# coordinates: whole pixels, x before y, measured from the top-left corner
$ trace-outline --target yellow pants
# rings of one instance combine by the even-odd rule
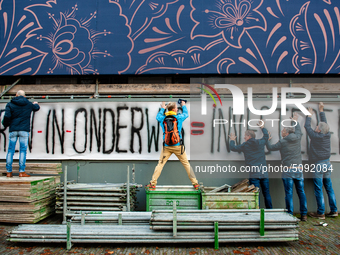
[[[187,173],[190,180],[193,185],[198,184],[198,182],[194,173],[187,158],[186,152],[184,152],[181,156],[181,146],[164,146],[161,153],[159,162],[158,163],[155,169],[152,178],[153,179],[149,182],[153,185],[156,185],[163,168],[170,156],[174,153],[183,165]]]

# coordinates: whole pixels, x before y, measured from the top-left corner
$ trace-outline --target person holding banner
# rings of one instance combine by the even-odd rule
[[[261,129],[263,133],[263,137],[260,139],[255,139],[255,132],[251,130],[246,130],[244,137],[245,142],[240,145],[235,145],[236,141],[236,137],[234,133],[229,134],[230,142],[230,147],[231,151],[244,153],[245,161],[246,166],[249,166],[252,171],[250,172],[249,177],[249,183],[254,185],[256,187],[260,187],[264,197],[266,209],[272,209],[272,202],[269,190],[269,185],[268,172],[262,170],[262,166],[266,166],[266,161],[264,147],[267,142],[269,137],[268,132],[266,128],[264,128],[264,121],[260,120],[258,125]]]
[[[30,129],[30,125],[31,115],[32,111],[38,111],[40,107],[37,102],[32,103],[27,99],[23,90],[19,90],[16,94],[16,97],[14,98],[6,105],[4,118],[2,122],[3,125],[6,129],[9,125],[9,141],[8,152],[6,158],[6,163],[7,177],[12,177],[12,169],[13,157],[15,152],[15,148],[18,138],[20,143],[19,162],[19,177],[29,177],[30,175],[26,174],[25,171],[26,156]]]
[[[162,128],[163,132],[163,148],[160,157],[159,161],[155,169],[151,179],[150,184],[146,185],[146,188],[150,190],[155,190],[158,179],[164,166],[171,155],[174,153],[183,165],[194,188],[198,190],[200,186],[199,185],[193,170],[190,165],[185,152],[181,133],[183,121],[189,117],[187,108],[184,100],[179,100],[182,107],[183,113],[178,115],[177,110],[178,112],[177,103],[171,102],[166,105],[162,101],[161,108],[156,117]]]
[[[285,127],[281,132],[282,138],[275,144],[270,144],[271,136],[269,132],[269,138],[266,146],[269,151],[275,151],[279,150],[281,155],[282,163],[283,166],[287,167],[288,171],[282,172],[282,180],[284,185],[286,209],[288,210],[288,213],[293,214],[293,185],[294,183],[300,202],[300,207],[301,221],[307,221],[307,201],[304,189],[304,182],[303,169],[298,166],[302,166],[301,147],[301,141],[302,135],[301,128],[298,122],[298,116],[295,111],[292,119],[297,123],[295,127]]]
[[[314,218],[325,219],[325,216],[332,217],[337,217],[338,215],[335,194],[332,185],[331,178],[332,166],[330,162],[331,150],[330,140],[331,136],[324,111],[324,105],[321,101],[319,104],[320,120],[321,120],[317,126],[314,131],[311,127],[311,118],[315,111],[310,106],[307,110],[311,113],[306,117],[305,128],[310,139],[309,159],[311,163],[315,166],[315,172],[313,173],[314,191],[316,197],[317,205],[317,212],[313,213],[309,213],[308,215]],[[331,211],[325,215],[325,208],[323,192],[322,187],[324,186],[328,196],[330,208]]]

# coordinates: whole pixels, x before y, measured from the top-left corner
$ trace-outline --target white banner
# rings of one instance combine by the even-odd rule
[[[86,160],[158,160],[162,149],[163,137],[162,130],[157,121],[156,116],[160,108],[160,102],[75,102],[73,103],[40,103],[40,110],[32,114],[31,131],[27,159],[75,160],[79,159]],[[8,127],[5,131],[3,127],[0,130],[0,150],[1,158],[5,159],[8,147]],[[183,124],[184,130],[189,132],[190,128],[190,122],[189,118]],[[3,119],[6,104],[0,104],[1,114],[1,119]],[[189,136],[184,133],[185,143],[189,152]],[[18,158],[19,153],[15,153],[15,158]],[[17,150],[19,147],[17,142]]]
[[[67,160],[158,160],[161,152],[163,140],[161,128],[156,120],[156,116],[160,108],[160,102],[71,102],[69,103],[40,103],[41,110],[32,114],[30,140],[26,159]],[[245,115],[232,115],[232,101],[223,101],[223,107],[213,108],[210,101],[207,105],[207,115],[201,115],[201,105],[199,101],[188,102],[189,118],[183,123],[185,147],[189,158],[193,160],[244,160],[243,153],[230,152],[228,134],[236,132],[238,144],[243,142],[244,132],[248,127],[248,123],[253,126],[249,128],[256,131],[256,138],[262,138],[262,131],[256,126],[259,116],[253,114],[246,110]],[[298,109],[288,107],[287,116],[281,116],[279,108],[272,114],[261,118],[267,119],[266,127],[273,136],[271,143],[277,143],[282,127],[282,120],[284,125],[290,125],[289,117],[292,116],[292,111],[297,111],[300,116],[299,121],[303,133],[301,154],[304,160],[308,160],[307,151],[309,140],[304,129],[305,117]],[[339,148],[339,105],[335,103],[325,104],[325,112],[332,136],[331,161],[340,161]],[[0,134],[0,154],[2,159],[6,158],[8,143],[8,127],[5,131],[1,125]],[[257,109],[267,109],[271,107],[271,101],[256,101],[253,106]],[[317,103],[307,103],[305,107],[312,106],[317,113],[313,115],[312,122],[313,130],[317,122],[318,107]],[[281,160],[279,152],[267,152],[267,160]],[[0,104],[1,113],[0,117],[3,118],[6,104]],[[216,119],[223,120],[219,125]],[[173,155],[170,159],[177,159]],[[18,152],[14,158],[18,158]]]
[[[244,142],[244,134],[247,129],[255,130],[257,140],[262,138],[263,134],[257,124],[260,118],[266,121],[265,126],[272,136],[271,143],[277,143],[281,136],[281,130],[286,126],[291,126],[291,122],[290,117],[292,117],[293,112],[297,112],[299,116],[298,120],[303,134],[301,142],[301,151],[303,160],[308,160],[307,148],[310,142],[304,127],[306,116],[297,108],[292,105],[288,105],[286,115],[282,116],[280,107],[279,106],[273,114],[260,116],[250,112],[246,104],[245,107],[245,115],[233,115],[233,102],[224,100],[222,107],[219,102],[214,109],[212,101],[208,101],[206,115],[201,114],[201,101],[195,101],[191,102],[191,119],[192,123],[191,132],[191,160],[244,160],[244,154],[230,151],[229,146],[230,141],[228,135],[231,133],[236,133],[238,145]],[[324,103],[325,106],[324,111],[326,115],[327,122],[330,126],[331,138],[331,161],[340,161],[339,148],[339,133],[340,127],[339,116],[340,104],[332,103]],[[315,112],[312,117],[312,128],[315,129],[316,125],[320,120],[318,103],[313,103],[302,104],[307,108],[312,107]],[[272,101],[267,100],[261,101],[254,101],[254,108],[258,110],[266,110],[272,108]],[[281,156],[279,151],[268,152],[266,148],[266,160],[281,160]]]

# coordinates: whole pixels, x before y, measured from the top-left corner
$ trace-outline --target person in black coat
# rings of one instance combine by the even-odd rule
[[[25,93],[23,90],[19,90],[17,93],[15,98],[13,99],[6,105],[4,118],[2,123],[5,128],[9,127],[9,141],[8,152],[6,158],[6,163],[7,177],[12,177],[12,166],[16,143],[19,137],[20,148],[19,159],[19,177],[29,177],[30,175],[26,174],[25,171],[26,156],[30,129],[30,125],[31,115],[32,111],[38,111],[40,107],[37,102],[32,103],[25,97]]]

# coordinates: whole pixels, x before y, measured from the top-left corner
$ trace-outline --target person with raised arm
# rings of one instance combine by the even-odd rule
[[[293,214],[294,209],[293,204],[293,185],[294,183],[300,202],[300,207],[301,221],[307,221],[307,201],[304,189],[304,179],[302,166],[301,147],[301,141],[302,135],[301,128],[298,122],[298,115],[295,111],[292,119],[296,124],[295,126],[282,128],[281,134],[282,138],[275,144],[271,144],[270,141],[272,138],[269,132],[269,138],[266,146],[269,151],[280,151],[282,164],[287,170],[282,172],[282,179],[284,187],[285,193],[285,198],[286,208],[290,214]]]
[[[245,130],[244,140],[245,142],[239,145],[236,145],[236,137],[234,133],[229,134],[230,142],[230,147],[231,151],[244,153],[245,161],[246,166],[250,166],[252,170],[249,175],[249,183],[254,185],[256,187],[261,187],[261,191],[264,197],[265,203],[265,207],[268,209],[272,209],[272,202],[269,189],[268,171],[263,171],[262,167],[266,165],[265,150],[264,152],[265,145],[269,137],[267,129],[264,126],[264,121],[260,119],[258,126],[262,129],[263,137],[260,139],[255,139],[255,132],[251,130]]]
[[[325,219],[325,216],[332,217],[336,217],[338,216],[336,200],[334,191],[332,187],[331,175],[332,171],[332,166],[330,162],[331,150],[331,136],[324,111],[324,105],[322,102],[319,103],[320,121],[314,130],[311,127],[311,118],[315,111],[310,106],[308,110],[310,114],[306,117],[305,128],[310,139],[309,158],[310,163],[315,167],[315,172],[313,173],[314,191],[317,203],[317,212],[309,213],[308,215],[314,218]],[[323,192],[322,187],[324,186],[328,196],[330,209],[329,213],[325,214],[325,206]]]

